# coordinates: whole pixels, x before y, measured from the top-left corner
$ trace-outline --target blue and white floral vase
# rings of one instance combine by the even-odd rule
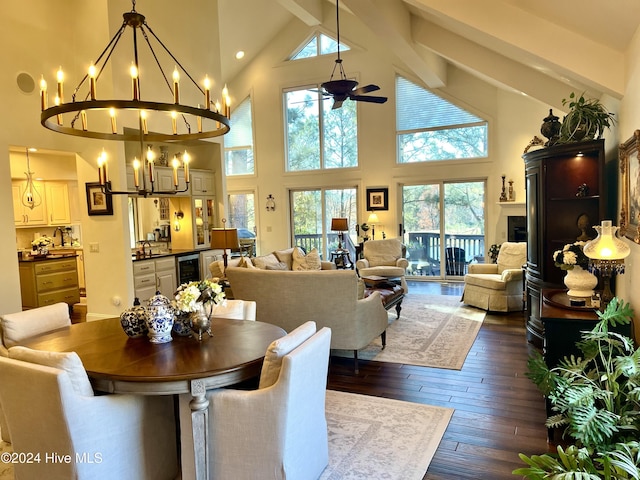
[[[164,343],[171,342],[173,339],[171,334],[174,321],[174,310],[169,299],[158,291],[155,296],[151,297],[148,302],[147,313],[148,311],[147,324],[149,330],[148,335],[151,343]]]
[[[129,337],[134,338],[145,336],[148,334],[147,319],[147,311],[144,306],[141,305],[139,299],[136,297],[134,301],[133,307],[126,310],[120,315],[120,319],[121,325],[124,331]]]
[[[176,335],[181,336],[192,336],[191,323],[191,312],[186,312],[176,311],[173,326],[173,331]]]

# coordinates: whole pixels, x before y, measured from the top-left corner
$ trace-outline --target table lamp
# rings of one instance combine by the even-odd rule
[[[619,227],[612,226],[612,220],[603,220],[600,226],[594,226],[598,234],[596,238],[587,242],[583,248],[584,254],[590,259],[589,264],[589,268],[591,272],[600,275],[603,280],[603,291],[601,301],[601,310],[604,310],[613,297],[613,293],[610,284],[611,277],[616,274],[620,274],[624,273],[624,260],[630,253],[630,247],[615,235]]]
[[[227,249],[232,250],[230,249],[239,248],[239,243],[237,229],[227,229],[223,227],[222,229],[218,228],[211,229],[211,249],[223,249],[223,259],[225,274],[228,263]],[[223,220],[223,226],[225,221]]]
[[[368,218],[367,223],[371,224],[372,234],[372,239],[375,240],[375,224],[379,224],[379,220],[376,213],[371,213]]]
[[[331,231],[338,231],[338,246],[337,250],[339,251],[343,250],[342,242],[343,240],[343,232],[348,230],[348,218],[332,218],[331,225]]]

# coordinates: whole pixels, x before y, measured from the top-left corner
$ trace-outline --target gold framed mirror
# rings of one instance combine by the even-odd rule
[[[640,244],[640,230],[639,226],[640,218],[640,130],[635,130],[633,136],[619,145],[619,161],[621,177],[621,205],[619,227],[620,233],[635,242]]]

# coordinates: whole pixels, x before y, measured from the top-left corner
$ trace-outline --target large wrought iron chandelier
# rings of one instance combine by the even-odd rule
[[[182,155],[182,165],[174,163],[174,190],[159,191],[155,188],[153,172],[153,156],[145,155],[145,145],[149,142],[182,142],[216,137],[228,133],[230,129],[230,98],[225,85],[221,92],[222,102],[212,100],[210,78],[205,76],[200,86],[149,26],[144,16],[136,11],[136,1],[132,0],[132,11],[124,13],[122,25],[99,56],[89,67],[86,74],[72,92],[70,101],[64,102],[64,83],[65,75],[61,67],[57,73],[57,88],[52,107],[48,105],[47,84],[43,77],[40,85],[41,125],[58,133],[103,140],[136,141],[140,142],[140,160],[135,159],[133,163],[136,191],[113,191],[108,177],[104,149],[98,160],[99,181],[106,194],[138,194],[143,196],[171,194],[187,191],[189,183],[188,154]],[[132,36],[132,57],[129,75],[131,80],[131,99],[100,99],[98,86],[100,77],[125,33],[131,26]],[[138,42],[140,35],[145,41],[140,44],[146,44],[168,90],[167,101],[154,101],[146,99],[142,94],[141,72],[146,70],[140,68]],[[203,103],[196,106],[187,105],[180,102],[182,76],[187,77],[189,89],[195,87]],[[158,51],[167,53],[175,65],[170,81],[160,62]],[[186,187],[178,190],[177,169],[183,169]],[[153,116],[156,125],[164,125],[160,131],[149,131],[148,124]],[[123,127],[128,123],[135,127],[127,129]]]

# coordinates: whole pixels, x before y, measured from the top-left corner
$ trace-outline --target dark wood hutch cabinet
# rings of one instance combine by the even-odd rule
[[[527,340],[542,349],[544,333],[540,310],[542,290],[550,288],[564,288],[563,279],[565,272],[554,265],[553,252],[560,249],[566,244],[575,242],[582,232],[577,225],[578,217],[587,215],[591,226],[585,231],[591,239],[597,235],[592,225],[597,225],[610,214],[608,197],[606,193],[604,139],[550,146],[524,154],[526,183],[527,232],[527,264],[525,277],[527,314]]]

